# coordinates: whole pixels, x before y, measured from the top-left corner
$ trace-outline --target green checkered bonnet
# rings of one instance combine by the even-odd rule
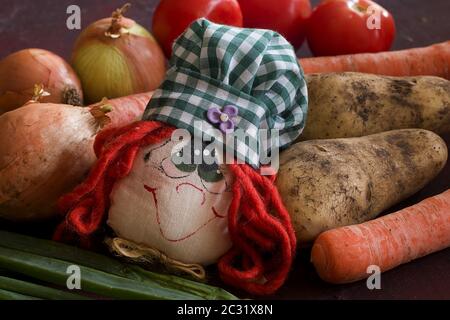
[[[145,111],[143,120],[153,120],[165,122],[173,126],[187,130],[192,134],[214,139],[217,146],[224,146],[227,152],[255,167],[260,167],[260,155],[268,155],[273,147],[282,148],[293,142],[301,133],[305,125],[307,110],[307,90],[302,69],[299,65],[293,48],[282,36],[273,31],[256,29],[245,29],[215,24],[205,19],[198,19],[174,42],[173,53],[165,80],[161,86],[154,94]],[[231,114],[233,124],[232,128],[224,133],[218,130],[218,121],[211,121],[208,111],[225,111],[230,105],[237,114]],[[245,138],[239,138],[238,130],[245,133]],[[225,115],[218,120],[227,120],[229,115]],[[228,142],[233,138],[234,144]]]

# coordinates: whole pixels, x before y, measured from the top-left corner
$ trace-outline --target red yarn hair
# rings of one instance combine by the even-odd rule
[[[232,188],[233,196],[228,215],[229,233],[234,246],[219,260],[218,267],[221,278],[226,283],[255,295],[265,295],[274,293],[286,280],[295,255],[296,239],[289,215],[274,184],[275,176],[262,176],[248,165],[230,164],[230,169],[235,178]],[[86,180],[71,192],[60,199],[58,205],[59,210],[66,218],[55,231],[54,240],[67,241],[77,238],[84,245],[103,227],[110,205],[110,195],[115,182],[127,176],[132,169],[135,158],[141,148],[170,138],[174,128],[164,123],[153,121],[140,121],[121,128],[104,130],[96,136],[94,147],[98,160]]]

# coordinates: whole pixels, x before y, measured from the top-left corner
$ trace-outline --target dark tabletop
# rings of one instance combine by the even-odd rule
[[[273,298],[278,299],[450,299],[450,248],[399,267],[382,275],[381,282],[382,289],[371,291],[367,289],[365,281],[347,285],[333,286],[320,281],[309,263],[309,250],[301,250],[288,282]],[[0,59],[10,53],[24,48],[35,47],[51,50],[69,59],[73,43],[80,31],[69,31],[66,27],[67,7],[74,4],[79,5],[82,12],[82,28],[98,19],[106,17],[116,8],[124,4],[125,0],[1,0],[0,13]],[[426,45],[450,39],[450,0],[378,0],[378,2],[390,11],[395,17],[398,31],[394,49],[400,49]],[[438,177],[417,194],[389,211],[390,212],[415,203],[425,198],[442,192],[450,187],[450,163]],[[127,16],[150,29],[153,10],[159,0],[128,0],[133,5]],[[300,57],[310,55],[306,43],[299,53]],[[450,135],[444,137],[450,148]],[[313,4],[319,1],[313,0]]]

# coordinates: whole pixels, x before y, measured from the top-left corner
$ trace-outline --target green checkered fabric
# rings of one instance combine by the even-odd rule
[[[255,167],[260,167],[260,154],[270,154],[273,147],[282,148],[293,142],[301,133],[305,124],[308,104],[307,89],[302,69],[299,65],[293,47],[280,35],[274,31],[255,29],[245,29],[215,24],[205,19],[198,19],[174,42],[173,53],[165,80],[161,86],[154,94],[144,114],[144,120],[155,120],[165,122],[176,127],[186,129],[193,134],[215,139],[219,144],[225,144],[225,152],[232,152],[235,157]],[[215,125],[209,122],[206,113],[211,108],[222,108],[228,105],[234,105],[238,110],[238,116],[234,118],[236,131],[245,132],[245,138],[239,138],[237,133],[234,139],[234,145],[229,143],[231,134],[222,134]]]

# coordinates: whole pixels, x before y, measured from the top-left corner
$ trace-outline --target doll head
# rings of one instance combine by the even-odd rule
[[[174,158],[184,150],[194,149],[191,145],[177,150],[178,143],[168,139],[159,143],[142,148],[137,155],[132,170],[129,175],[116,183],[110,197],[111,201],[107,223],[116,233],[119,237],[152,247],[163,252],[169,257],[189,264],[193,263],[207,265],[217,262],[219,258],[231,248],[231,241],[228,232],[228,211],[232,196],[231,189],[233,178],[225,165],[211,164],[179,164]]]
[[[60,209],[67,217],[54,236],[60,240],[67,231],[86,239],[101,231],[104,224],[108,224],[117,236],[131,242],[154,249],[177,261],[205,265],[217,263],[221,278],[229,284],[255,294],[270,294],[279,288],[286,279],[295,254],[296,240],[289,216],[274,185],[275,176],[261,176],[261,154],[267,154],[276,148],[285,148],[299,136],[305,124],[307,108],[307,94],[304,78],[292,47],[282,36],[270,30],[244,29],[218,25],[201,18],[192,24],[176,41],[166,78],[149,103],[142,120],[123,128],[107,130],[97,135],[95,147],[98,160],[86,181],[60,200]],[[172,135],[177,128],[183,129],[201,141],[214,141],[215,150],[186,146],[180,147]],[[219,160],[215,162],[179,162],[176,158],[182,153],[202,153],[207,151]],[[273,135],[260,136],[261,129],[276,131]],[[224,158],[232,158],[232,162],[223,162]]]

